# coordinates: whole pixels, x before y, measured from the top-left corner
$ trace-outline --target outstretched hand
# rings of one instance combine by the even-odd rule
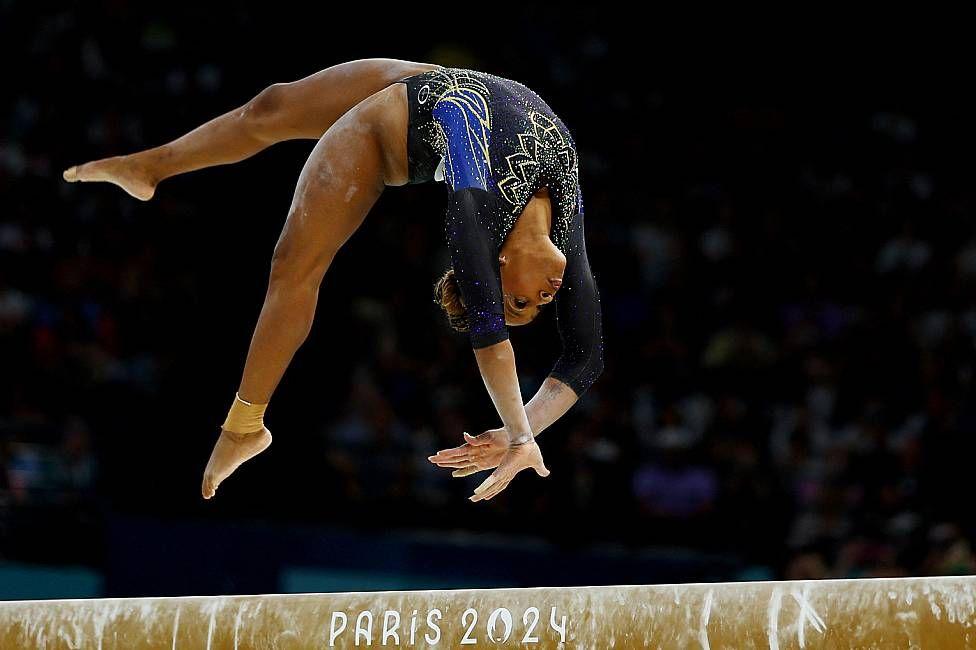
[[[540,449],[534,440],[530,442],[509,448],[502,458],[496,470],[477,488],[469,499],[474,502],[491,499],[507,487],[510,482],[514,479],[515,475],[525,469],[533,468],[540,477],[547,477],[550,473],[544,464]]]
[[[461,477],[488,469],[497,468],[474,492],[470,499],[474,502],[491,499],[505,489],[518,473],[525,469],[533,468],[540,477],[547,477],[550,473],[544,463],[540,449],[534,441],[511,447],[507,431],[503,429],[495,429],[476,436],[464,435],[466,443],[458,447],[441,451],[428,459],[440,467],[455,468],[452,476]]]
[[[458,447],[442,450],[427,459],[436,465],[445,468],[453,468],[452,477],[464,477],[478,472],[497,467],[508,450],[509,446],[509,437],[507,431],[503,428],[488,431],[476,436],[472,436],[465,432],[463,436],[466,442]]]

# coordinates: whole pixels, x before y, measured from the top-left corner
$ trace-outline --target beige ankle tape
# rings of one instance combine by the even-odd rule
[[[235,398],[221,429],[238,433],[252,433],[260,431],[264,428],[263,417],[268,404],[253,404],[242,399],[239,394],[235,394]]]

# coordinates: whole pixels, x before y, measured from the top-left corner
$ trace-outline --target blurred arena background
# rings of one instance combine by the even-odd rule
[[[828,37],[786,50],[787,29],[769,46],[706,34],[667,41],[667,26],[607,18],[596,8],[557,14],[532,5],[484,30],[469,29],[470,17],[415,17],[407,9],[350,18],[327,8],[211,5],[164,9],[122,0],[49,6],[0,1],[0,44],[6,64],[0,127],[0,598],[189,595],[393,588],[649,583],[713,580],[925,575],[975,572],[970,474],[976,443],[976,233],[973,161],[976,127],[968,76],[908,38],[870,46],[853,59]],[[268,419],[276,444],[226,483],[212,503],[198,495],[201,473],[233,392],[264,291],[271,252],[311,142],[285,143],[244,163],[165,181],[150,204],[136,202],[114,187],[64,185],[59,172],[70,164],[159,144],[243,102],[270,83],[295,79],[340,61],[383,55],[475,68],[518,79],[538,91],[573,129],[581,154],[590,255],[602,292],[608,369],[575,410],[540,438],[552,477],[522,477],[490,505],[465,500],[477,479],[457,480],[425,461],[428,454],[496,424],[465,338],[451,332],[431,298],[432,281],[448,266],[441,233],[442,187],[435,185],[389,190],[325,277],[315,329],[275,396]],[[559,347],[550,317],[513,335],[525,391],[535,391]]]

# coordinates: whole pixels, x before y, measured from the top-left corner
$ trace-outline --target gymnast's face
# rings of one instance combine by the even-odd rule
[[[518,326],[527,324],[537,317],[541,309],[553,301],[557,292],[561,286],[566,264],[565,256],[553,246],[553,250],[542,253],[525,253],[512,251],[499,256],[499,264],[506,321],[508,326]]]

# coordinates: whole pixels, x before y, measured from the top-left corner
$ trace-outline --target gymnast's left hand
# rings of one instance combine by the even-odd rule
[[[465,443],[457,447],[442,450],[427,458],[430,462],[440,467],[454,469],[451,476],[458,477],[464,477],[481,471],[497,468],[509,448],[509,436],[505,428],[498,428],[473,436],[467,433],[463,433]]]
[[[491,499],[505,489],[518,473],[526,469],[534,469],[537,474],[542,477],[546,477],[551,473],[545,466],[539,446],[534,439],[529,442],[515,446],[510,446],[503,456],[496,470],[477,488],[469,499],[473,502]]]

